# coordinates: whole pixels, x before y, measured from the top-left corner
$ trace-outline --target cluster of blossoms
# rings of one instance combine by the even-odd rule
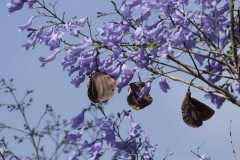
[[[150,93],[152,84],[155,80],[159,80],[159,87],[165,94],[171,88],[166,78],[179,81],[207,92],[204,97],[211,100],[213,104],[220,108],[226,99],[240,106],[239,95],[240,91],[239,74],[239,66],[238,61],[234,56],[235,49],[239,48],[240,35],[239,18],[240,15],[236,14],[231,18],[227,17],[228,12],[235,12],[234,8],[231,9],[230,1],[224,0],[196,0],[192,3],[187,0],[124,0],[121,2],[116,2],[112,1],[113,7],[118,18],[101,24],[94,33],[91,29],[91,25],[87,17],[81,18],[73,18],[66,20],[50,10],[42,0],[12,0],[7,4],[9,13],[13,13],[23,8],[25,4],[30,8],[37,8],[39,16],[32,16],[27,23],[19,26],[19,32],[27,31],[29,40],[23,47],[25,50],[34,49],[36,45],[43,44],[53,53],[48,57],[39,57],[42,67],[54,60],[60,52],[66,52],[61,64],[72,79],[71,83],[77,87],[86,80],[87,77],[96,71],[100,71],[109,75],[117,82],[118,93],[125,87],[130,84],[135,75],[148,71],[149,75],[144,80],[144,86],[136,94],[140,99]],[[84,114],[90,109],[84,109],[79,115],[71,120],[72,128],[78,129],[76,134],[68,134],[65,139],[69,144],[69,148],[73,144],[77,144],[70,159],[74,159],[85,151],[90,154],[90,159],[100,159],[108,149],[114,152],[113,159],[117,159],[120,157],[135,159],[136,156],[142,159],[153,159],[156,145],[150,143],[148,137],[138,124],[134,122],[129,112],[123,112],[118,115],[116,119],[110,118],[99,118],[95,121],[89,124],[84,123]],[[126,139],[122,138],[119,133],[119,126],[124,117],[128,117],[131,128]],[[176,77],[175,72],[188,75],[187,78],[193,80],[197,79],[205,83],[203,87],[199,86]],[[94,129],[97,134],[95,139],[82,141],[84,134],[88,129]],[[34,22],[40,17],[46,17],[46,24],[40,27],[34,26]],[[98,17],[113,15],[112,13],[97,12]],[[79,44],[68,42],[69,37],[71,38],[78,39]],[[86,28],[90,30],[89,35],[82,32]],[[191,6],[196,6],[197,10],[191,10]],[[228,47],[235,41],[234,48]],[[230,38],[232,33],[234,36]]]
[[[80,148],[78,153],[75,150],[73,156],[69,159],[73,159],[82,154],[82,152],[87,151],[90,155],[90,159],[98,159],[104,155],[106,151],[111,150],[113,151],[113,159],[126,158],[140,157],[142,159],[147,160],[151,160],[153,159],[157,144],[151,144],[149,138],[146,134],[141,128],[140,124],[136,123],[133,119],[129,111],[123,111],[122,113],[118,113],[117,119],[107,117],[103,118],[99,118],[94,122],[89,125],[88,123],[84,123],[84,115],[88,109],[84,109],[80,114],[71,120],[72,128],[78,129],[78,133],[74,134],[70,134],[65,138],[69,144],[79,143]],[[128,132],[128,136],[126,138],[122,138],[120,131],[120,126],[125,117],[128,117],[131,128]],[[89,129],[93,129],[96,133],[96,137],[89,142],[88,140],[82,141],[82,137],[84,137],[84,133]]]
[[[8,137],[0,139],[0,159],[9,160],[24,160],[22,159],[30,160],[39,159],[37,160],[56,159],[67,156],[69,160],[75,160],[81,157],[88,157],[92,160],[96,160],[105,156],[106,152],[112,150],[114,154],[112,155],[113,159],[126,158],[136,159],[138,157],[145,160],[152,160],[156,149],[157,145],[151,143],[145,131],[141,128],[140,124],[136,123],[133,119],[130,111],[123,111],[117,114],[116,119],[112,116],[106,117],[102,106],[93,104],[89,107],[84,109],[75,117],[69,121],[63,120],[61,116],[56,114],[50,105],[47,104],[45,110],[36,125],[32,125],[27,121],[28,117],[26,111],[33,101],[29,96],[33,91],[27,91],[20,102],[15,94],[15,90],[13,87],[13,79],[9,83],[4,80],[0,80],[0,91],[3,92],[9,93],[16,99],[15,103],[5,104],[1,102],[1,106],[5,106],[10,111],[20,112],[24,120],[24,127],[23,129],[0,122],[0,133],[2,133],[6,130],[11,131],[17,131],[20,133],[14,136],[14,138],[19,145],[23,145],[29,140],[32,144],[35,150],[35,154],[23,155],[28,157],[14,153],[8,143]],[[51,138],[56,146],[56,150],[52,149],[46,152],[46,150],[51,143],[52,142],[48,139],[46,144],[43,140],[48,137]],[[122,127],[122,123],[126,121],[126,117],[130,126],[130,130],[128,131]],[[103,113],[104,117],[100,118],[96,116],[97,112],[96,107]],[[92,121],[89,115],[87,121],[84,116],[88,113],[93,116]],[[122,137],[126,132],[127,134],[126,138]],[[71,129],[68,128],[69,124],[71,124]],[[57,153],[63,152],[61,156]],[[43,119],[47,122],[43,124]],[[46,119],[46,114],[49,117]]]
[[[193,3],[186,0],[162,0],[158,1],[146,0],[142,0],[124,1],[116,3],[112,1],[116,13],[119,17],[119,20],[112,20],[109,22],[104,22],[98,27],[94,37],[91,31],[89,35],[82,33],[82,28],[91,26],[87,18],[78,19],[74,18],[67,21],[58,17],[54,12],[50,12],[46,5],[38,0],[29,1],[21,0],[16,1],[12,0],[8,5],[9,13],[12,13],[22,8],[25,2],[30,5],[28,7],[37,6],[43,10],[38,14],[48,15],[53,19],[47,20],[46,25],[38,29],[31,28],[32,22],[36,17],[31,17],[28,23],[19,27],[20,32],[26,29],[30,32],[28,42],[22,46],[27,50],[34,47],[38,44],[44,43],[54,53],[47,58],[41,57],[39,59],[43,66],[47,63],[53,61],[60,51],[67,50],[64,60],[62,61],[63,69],[68,71],[72,79],[71,83],[77,87],[92,73],[97,69],[113,76],[117,83],[118,90],[120,93],[122,88],[128,85],[133,78],[135,74],[145,70],[155,73],[155,77],[149,76],[147,82],[159,79],[159,85],[161,90],[166,93],[170,87],[165,78],[175,79],[166,73],[176,72],[176,70],[198,78],[207,84],[206,87],[210,87],[209,95],[204,96],[209,98],[219,108],[227,98],[234,102],[234,98],[238,95],[239,85],[235,78],[238,73],[232,69],[234,66],[232,55],[223,53],[230,42],[229,33],[230,19],[226,16],[229,9],[228,1],[222,0],[197,0]],[[63,36],[66,34],[83,40],[78,44],[72,44],[65,41]],[[231,78],[231,82],[225,82],[223,74],[229,74]],[[234,26],[234,34],[239,35],[239,25]],[[186,61],[187,56],[191,57],[190,63],[179,63],[179,60]],[[98,17],[110,15],[103,12],[97,12]],[[194,4],[200,10],[189,10]],[[195,59],[199,63],[196,67]],[[167,63],[171,60],[171,64],[165,64]],[[191,68],[188,69],[184,68],[187,66]],[[194,68],[190,66],[194,64]],[[235,19],[237,22],[237,15]],[[216,96],[220,94],[220,97]]]

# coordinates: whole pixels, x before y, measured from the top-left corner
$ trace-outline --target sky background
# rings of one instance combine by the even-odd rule
[[[192,96],[212,107],[216,111],[214,116],[199,128],[191,128],[183,122],[181,112],[181,105],[188,87],[179,83],[170,81],[171,90],[166,94],[161,91],[158,86],[158,80],[152,86],[151,94],[154,100],[152,104],[143,110],[138,111],[132,110],[132,114],[136,122],[139,122],[144,130],[148,133],[152,142],[158,144],[155,159],[161,159],[169,152],[175,153],[168,159],[177,160],[181,159],[188,160],[199,159],[191,153],[191,150],[196,151],[201,144],[200,153],[211,156],[213,160],[219,160],[234,159],[231,147],[229,133],[230,120],[233,119],[232,130],[233,140],[237,154],[240,153],[240,139],[238,138],[240,134],[240,108],[228,102],[223,105],[221,109],[217,110],[209,101],[203,98],[204,93],[193,89]],[[41,56],[46,56],[52,54],[45,46],[39,46],[32,50],[25,52],[20,46],[27,41],[25,33],[17,33],[18,26],[28,21],[33,12],[22,11],[16,12],[9,16],[6,7],[7,0],[1,0],[0,3],[0,63],[0,78],[8,79],[15,78],[15,86],[18,90],[17,93],[20,97],[24,95],[26,89],[30,89],[34,90],[33,96],[34,100],[34,104],[28,113],[29,117],[29,121],[33,124],[38,120],[47,103],[54,107],[55,111],[60,114],[66,119],[70,119],[78,114],[83,108],[88,106],[90,102],[87,96],[87,83],[81,84],[79,88],[75,88],[70,82],[70,77],[68,77],[68,73],[62,70],[61,62],[63,54],[58,57],[55,61],[41,68],[41,63],[37,60]],[[70,18],[76,16],[80,18],[88,16],[93,22],[95,28],[101,21],[97,22],[95,13],[98,11],[111,11],[112,7],[110,1],[85,0],[70,0],[67,2],[59,0],[57,7],[57,11],[66,11],[66,18]],[[106,113],[116,113],[124,109],[129,110],[130,108],[126,103],[127,87],[120,94],[116,92],[114,96],[106,107]],[[8,113],[5,108],[0,108],[0,122],[5,122],[21,128],[22,121],[20,117],[17,113]],[[13,145],[13,151],[21,155],[26,155],[30,152],[27,144],[23,148],[18,145]],[[4,94],[0,92],[0,102],[4,103],[12,100]],[[9,135],[8,131],[0,132],[0,138]]]

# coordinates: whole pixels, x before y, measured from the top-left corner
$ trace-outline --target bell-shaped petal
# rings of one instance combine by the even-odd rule
[[[166,81],[166,78],[162,76],[160,78],[159,85],[161,90],[165,93],[167,93],[168,89],[170,89],[170,87]]]
[[[126,86],[127,84],[128,86],[128,83],[132,80],[134,72],[135,72],[135,70],[131,71],[126,64],[123,64],[122,67],[122,73],[123,75],[120,79],[120,81],[117,85],[119,94],[121,92],[122,88]]]
[[[8,11],[10,14],[18,10],[22,9],[23,6],[26,1],[24,0],[11,0],[11,2],[7,3]]]
[[[210,102],[217,106],[217,109],[221,109],[220,108],[225,101],[225,99],[212,94],[208,93],[207,94],[206,93],[204,97],[207,99],[210,99],[212,101]]]
[[[136,92],[137,97],[138,95],[138,100],[142,99],[145,95],[149,94],[149,93],[151,89],[151,82],[146,82],[145,84],[144,82],[144,87],[142,88],[141,89],[139,92]]]
[[[113,123],[111,119],[104,119],[102,118],[98,120],[97,125],[100,134],[102,139],[106,140],[106,141],[108,144],[114,142],[115,142],[115,133],[113,127],[114,124]]]
[[[75,117],[70,120],[71,125],[72,123],[72,128],[76,129],[78,127],[83,123],[84,119],[84,113],[88,110],[84,109],[83,110],[83,111]]]
[[[86,128],[84,127],[82,128],[81,128],[80,132],[76,134],[70,134],[64,139],[66,140],[71,143],[72,143],[76,141],[82,137],[84,129]]]
[[[40,62],[42,62],[41,68],[42,67],[46,66],[44,65],[52,61],[56,58],[56,56],[59,52],[59,50],[56,50],[55,53],[54,53],[48,57],[47,58],[41,57],[39,59]]]
[[[18,32],[22,32],[24,30],[28,28],[32,25],[32,23],[34,16],[31,16],[27,23],[19,26],[19,28]]]

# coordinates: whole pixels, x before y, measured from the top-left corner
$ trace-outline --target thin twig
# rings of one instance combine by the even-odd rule
[[[229,133],[230,137],[230,141],[232,149],[232,150],[234,157],[235,160],[238,160],[235,149],[233,144],[232,133],[231,134],[232,127],[231,129],[232,123],[232,119],[230,120],[230,124],[229,131],[230,129]]]
[[[163,75],[168,78],[172,80],[176,81],[189,85],[205,92],[208,93],[212,94],[221,98],[227,99],[225,98],[227,97],[223,95],[209,90],[204,88],[205,87],[203,87],[199,85],[197,85],[188,81],[184,80],[174,76],[168,74],[164,74],[156,70],[153,70],[155,69],[151,67],[147,67],[146,69],[151,72],[155,74]]]
[[[234,32],[234,26],[235,28],[234,21],[234,5],[233,0],[229,0],[229,4],[230,20],[230,33],[231,45],[233,53],[233,57],[235,62],[236,68],[238,72],[238,77],[240,78],[238,59],[237,50],[237,46],[234,35],[235,35]]]

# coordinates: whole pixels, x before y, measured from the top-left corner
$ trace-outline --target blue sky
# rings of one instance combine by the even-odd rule
[[[195,129],[188,127],[183,121],[181,115],[181,104],[187,90],[187,86],[171,81],[170,80],[171,90],[166,94],[159,89],[157,82],[153,84],[151,94],[154,100],[151,106],[139,111],[131,111],[136,122],[139,122],[149,135],[152,142],[158,144],[155,159],[162,159],[168,151],[175,154],[168,159],[177,160],[181,159],[188,160],[199,159],[191,153],[191,150],[195,151],[201,145],[200,153],[210,155],[212,159],[223,160],[234,158],[231,149],[229,134],[229,128],[230,120],[233,119],[232,131],[236,152],[240,154],[239,145],[240,147],[240,139],[238,138],[240,134],[240,109],[230,103],[224,103],[221,109],[217,110],[209,101],[203,98],[204,93],[193,89],[192,96],[197,98],[210,106],[216,111],[214,116],[209,121],[205,122],[202,127]],[[0,29],[1,33],[0,40],[0,78],[15,78],[15,85],[18,89],[17,94],[20,96],[24,94],[25,89],[34,89],[34,104],[29,114],[32,123],[36,122],[41,115],[40,114],[44,109],[46,103],[52,105],[57,113],[61,114],[65,119],[70,119],[82,110],[82,108],[87,107],[90,101],[87,96],[87,84],[83,82],[78,89],[70,84],[70,77],[68,77],[68,73],[63,71],[60,63],[62,59],[63,55],[59,56],[57,60],[41,68],[38,59],[41,56],[51,55],[50,51],[43,46],[39,46],[34,50],[26,52],[20,46],[27,41],[25,33],[17,33],[18,26],[26,22],[33,12],[20,11],[9,16],[6,7],[7,0],[0,0],[0,18],[1,22]],[[78,1],[72,0],[67,2],[59,1],[58,5],[58,11],[63,10],[67,12],[66,18],[77,16],[80,18],[88,16],[93,20],[93,24],[98,25],[101,21],[97,22],[94,15],[98,11],[111,11],[111,5],[110,1],[85,0]],[[117,92],[106,107],[106,112],[111,113],[115,113],[124,109],[130,109],[126,101],[127,90],[125,88],[119,95]],[[6,113],[6,110],[0,108],[0,122],[6,122],[21,127],[21,120],[16,113]],[[24,153],[28,154],[28,148],[21,148],[17,146],[13,146],[15,151],[20,154]],[[0,102],[10,101],[8,98],[0,93]],[[0,133],[0,138],[8,134],[8,132]]]

